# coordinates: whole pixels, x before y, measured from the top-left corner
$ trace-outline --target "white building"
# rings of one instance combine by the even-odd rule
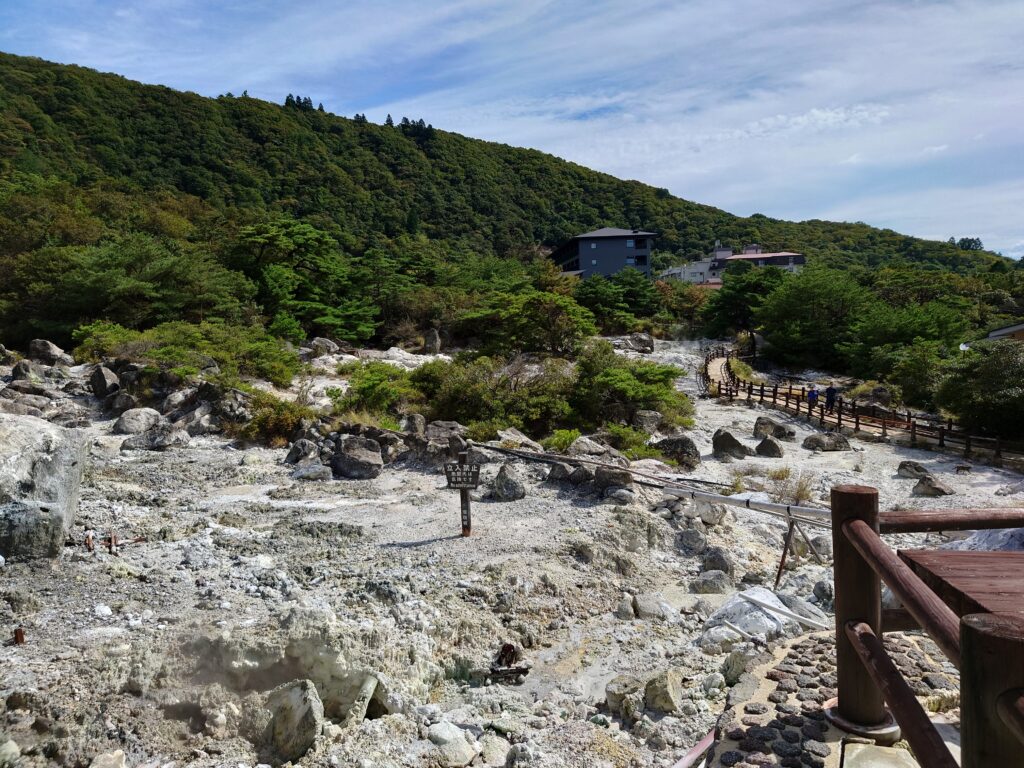
[[[738,261],[749,261],[754,267],[767,266],[774,266],[793,273],[799,272],[807,262],[805,256],[798,253],[785,251],[777,252],[764,252],[760,245],[752,244],[744,246],[742,253],[734,254],[731,247],[722,246],[716,242],[716,247],[708,258],[668,269],[661,273],[662,278],[672,278],[700,285],[716,288],[721,286],[723,274],[730,263]]]

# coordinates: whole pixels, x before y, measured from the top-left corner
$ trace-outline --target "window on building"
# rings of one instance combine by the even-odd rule
[[[599,262],[595,259],[593,259],[592,262],[592,266],[596,266],[598,263]]]
[[[633,265],[637,262],[636,261],[635,259],[631,257],[627,257],[624,262],[628,265]]]
[[[629,248],[634,248],[634,242],[636,242],[632,239],[627,239],[626,242],[626,247]]]
[[[595,242],[591,242],[590,244],[590,248],[592,249],[596,249],[597,247],[597,243]]]
[[[645,238],[636,239],[636,249],[644,249],[648,246]]]
[[[636,264],[644,266],[647,264],[647,254],[638,254],[635,258]]]

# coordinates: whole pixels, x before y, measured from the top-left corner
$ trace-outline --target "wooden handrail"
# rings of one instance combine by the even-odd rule
[[[897,556],[865,521],[853,518],[842,523],[842,531],[855,549],[881,578],[909,612],[928,633],[955,666],[960,667],[959,621],[951,609],[904,563]]]
[[[884,648],[883,644],[869,625],[863,622],[848,622],[845,626],[845,631],[865,668],[881,692],[883,697],[893,712],[904,736],[910,744],[919,762],[929,768],[960,768],[907,683]]]
[[[1001,719],[1006,726],[1021,743],[1024,748],[1024,689],[1014,688],[1003,692],[996,700],[996,709]]]
[[[903,510],[882,512],[879,517],[880,533],[899,533],[973,530],[1024,527],[1024,508],[1010,508],[938,510]]]

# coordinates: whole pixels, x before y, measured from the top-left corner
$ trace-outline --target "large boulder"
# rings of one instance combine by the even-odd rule
[[[926,477],[932,476],[928,469],[918,462],[910,460],[903,460],[898,466],[897,475],[902,478],[919,480]]]
[[[848,451],[852,449],[847,438],[843,435],[837,432],[811,434],[805,438],[802,444],[803,448],[814,451]]]
[[[480,750],[478,743],[469,732],[448,721],[442,721],[429,726],[427,734],[428,738],[439,750],[441,754],[441,764],[446,768],[462,768],[475,759]]]
[[[499,430],[497,434],[500,441],[511,445],[518,449],[534,452],[544,452],[543,447],[516,428],[511,427],[505,429]]]
[[[641,353],[647,354],[653,352],[655,347],[654,339],[650,334],[644,333],[633,333],[628,336],[626,344],[628,348]]]
[[[373,479],[380,475],[384,464],[380,445],[376,440],[354,436],[349,436],[340,442],[335,453],[331,459],[331,468],[335,476],[348,479]]]
[[[952,487],[930,475],[928,475],[919,479],[912,490],[912,494],[916,496],[933,497],[938,497],[950,495],[954,495],[956,492]]]
[[[571,456],[600,456],[604,454],[608,451],[608,447],[587,436],[581,436],[572,442],[567,449],[566,453]]]
[[[734,436],[730,432],[723,428],[719,428],[714,434],[712,439],[713,455],[718,459],[743,459],[754,454],[753,450],[743,444]]]
[[[655,410],[646,410],[642,409],[637,411],[633,418],[632,424],[635,428],[648,434],[652,434],[656,432],[663,418],[663,414]]]
[[[744,640],[740,635],[725,625],[726,620],[748,633],[765,641],[770,641],[778,638],[795,636],[804,630],[799,623],[774,609],[789,610],[774,593],[763,587],[754,586],[731,598],[707,618],[698,645],[708,653],[728,652],[732,646]],[[750,596],[771,607],[766,609],[747,601],[742,595]]]
[[[684,699],[682,687],[682,674],[679,669],[669,668],[653,676],[647,683],[644,690],[646,707],[652,711],[664,714],[673,714],[679,711]]]
[[[752,435],[756,438],[772,437],[779,440],[791,441],[795,441],[796,437],[795,430],[772,419],[764,416],[759,416],[755,422]]]
[[[114,372],[102,365],[97,365],[91,373],[89,381],[91,390],[96,397],[103,399],[120,388],[120,382],[118,376]]]
[[[186,447],[191,443],[189,434],[176,426],[166,422],[161,422],[150,429],[127,439],[122,444],[120,450],[124,451],[137,450],[161,451],[169,448]]]
[[[29,359],[49,366],[58,365],[64,365],[69,366],[74,365],[74,361],[72,357],[66,353],[61,348],[49,341],[40,339],[30,340],[28,354]]]
[[[424,416],[418,413],[411,413],[402,417],[399,427],[402,432],[409,433],[416,435],[424,435],[426,431],[426,421]]]
[[[271,715],[267,735],[269,743],[283,762],[295,762],[307,753],[321,733],[324,721],[324,707],[314,684],[311,680],[297,680],[280,686],[269,693],[267,699],[267,708]]]
[[[756,446],[755,451],[758,456],[773,458],[782,458],[784,454],[783,448],[780,442],[774,437],[769,435],[764,437],[760,443]]]
[[[314,337],[310,344],[315,357],[319,357],[327,355],[337,354],[340,350],[339,345],[332,340],[322,337]]]
[[[493,497],[499,501],[514,501],[524,498],[526,494],[526,487],[518,467],[510,462],[503,464],[494,480],[492,488]]]
[[[77,510],[80,484],[88,453],[86,443],[81,433],[63,428],[37,418],[0,414],[0,544],[0,555],[12,561],[59,555]]]
[[[700,465],[701,461],[700,452],[692,439],[684,435],[677,435],[662,439],[651,445],[662,453],[666,458],[674,460],[681,466],[687,469],[694,469]]]
[[[320,453],[320,446],[308,439],[303,438],[294,442],[285,458],[285,462],[289,464],[298,464],[318,460]]]
[[[124,411],[113,426],[113,434],[137,435],[147,431],[158,425],[162,420],[161,414],[153,408],[135,408]]]
[[[730,591],[732,587],[732,581],[726,573],[720,570],[710,570],[701,573],[690,583],[690,589],[693,593],[700,594],[724,594]]]
[[[594,475],[594,484],[596,488],[602,491],[606,490],[611,487],[621,487],[628,488],[633,486],[633,476],[628,470],[621,468],[601,465],[596,467]]]
[[[439,420],[430,422],[425,429],[425,436],[430,440],[447,441],[452,434],[462,436],[467,432],[467,427],[455,421],[443,421]]]
[[[714,546],[704,550],[702,558],[702,571],[711,571],[715,570],[724,572],[730,577],[734,577],[735,567],[733,557],[724,547]]]
[[[46,373],[46,369],[42,366],[28,359],[23,359],[14,364],[12,371],[11,376],[14,381],[24,380],[27,381],[37,381],[43,379]]]

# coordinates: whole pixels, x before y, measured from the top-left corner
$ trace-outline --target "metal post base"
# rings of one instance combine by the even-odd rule
[[[873,740],[878,746],[891,746],[901,739],[901,731],[892,714],[886,707],[885,712],[885,719],[882,723],[874,725],[864,725],[850,722],[839,715],[837,698],[832,698],[822,705],[826,720],[840,730],[853,735]]]

